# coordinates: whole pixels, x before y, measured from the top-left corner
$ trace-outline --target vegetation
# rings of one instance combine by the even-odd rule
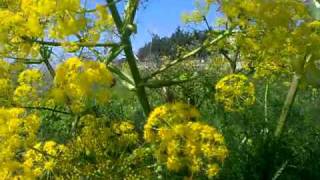
[[[108,0],[92,9],[88,8],[87,1],[73,0],[0,0],[0,179],[235,179],[320,179],[320,128],[319,124],[320,100],[320,13],[318,0],[195,0],[195,11],[182,13],[182,20],[194,25],[205,23],[208,29],[191,32],[178,29],[170,38],[155,37],[135,54],[130,39],[139,27],[135,22],[136,11],[152,1],[126,0]],[[214,28],[205,17],[215,11],[217,6],[221,17]],[[123,57],[125,61],[119,64],[116,60]]]

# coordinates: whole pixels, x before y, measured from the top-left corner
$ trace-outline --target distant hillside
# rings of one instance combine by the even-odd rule
[[[154,34],[151,41],[147,43],[142,47],[138,51],[137,55],[140,61],[158,61],[161,57],[166,56],[172,59],[178,57],[181,53],[192,49],[201,45],[205,40],[207,35],[207,31],[185,31],[178,27],[175,32],[169,37],[159,37],[158,35]],[[199,52],[198,57],[202,59],[208,56],[210,52],[204,51],[200,53]]]

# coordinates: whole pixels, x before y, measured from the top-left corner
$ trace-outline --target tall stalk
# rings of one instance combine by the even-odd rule
[[[121,43],[124,47],[124,51],[134,82],[136,88],[136,92],[140,103],[143,109],[145,116],[147,116],[150,112],[150,106],[146,92],[145,87],[146,86],[140,85],[143,83],[143,79],[141,77],[139,70],[137,66],[136,60],[132,47],[131,39],[130,38],[132,31],[133,30],[129,28],[133,26],[133,23],[137,8],[138,8],[139,0],[129,0],[128,2],[127,9],[125,15],[125,21],[123,21],[120,15],[115,3],[114,4],[114,0],[106,0],[109,5],[108,7],[110,11],[118,31],[121,35],[120,40],[121,38]]]
[[[264,110],[265,122],[268,122],[268,101],[269,87],[269,81],[267,81],[266,84],[265,88],[264,101]]]
[[[301,74],[303,74],[305,70],[305,65],[311,60],[312,56],[312,54],[307,54],[304,58],[303,60],[299,61],[299,63],[294,65],[295,70],[296,68],[296,72],[294,73],[292,81],[290,85],[290,89],[289,90],[284,104],[282,110],[274,135],[277,140],[280,137],[287,120],[288,115],[291,108],[295,100],[295,99],[300,81],[301,77]]]
[[[278,138],[280,137],[284,127],[290,110],[293,104],[297,93],[298,87],[301,77],[300,75],[296,74],[294,74],[293,77],[285,102],[283,106],[281,114],[276,128],[275,134],[274,134],[276,138]]]

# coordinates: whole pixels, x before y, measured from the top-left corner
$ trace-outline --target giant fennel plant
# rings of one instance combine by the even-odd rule
[[[18,0],[16,1],[0,1],[0,58],[0,99],[0,177],[6,179],[69,178],[74,179],[81,178],[138,179],[160,177],[158,168],[164,168],[171,173],[180,173],[189,178],[213,178],[217,176],[229,152],[222,133],[216,128],[201,120],[200,112],[189,104],[180,102],[168,103],[154,108],[150,105],[147,89],[175,85],[183,82],[170,80],[158,81],[157,77],[164,72],[205,49],[220,50],[228,43],[228,47],[237,45],[243,65],[255,66],[262,62],[277,61],[292,64],[293,81],[281,115],[275,136],[280,136],[301,77],[305,75],[310,83],[316,84],[314,74],[320,74],[313,66],[318,57],[319,22],[310,15],[302,1],[294,0],[277,1],[250,0],[215,0],[197,1],[197,10],[186,17],[188,22],[205,20],[206,14],[211,12],[210,7],[215,3],[226,18],[225,22],[228,26],[211,34],[203,45],[172,60],[157,70],[142,77],[137,64],[137,58],[134,54],[130,36],[137,31],[135,16],[140,4],[140,0],[128,0],[122,14],[117,5],[120,1],[108,0],[92,9],[87,8],[85,3],[79,0]],[[143,132],[129,120],[109,119],[98,110],[110,102],[116,81],[120,81],[136,94],[146,119]],[[241,111],[255,103],[255,90],[250,78],[242,74],[231,74],[216,84],[216,100],[223,105],[227,111]],[[38,133],[44,123],[42,117],[44,113],[58,114],[71,121],[71,137],[60,142],[53,139],[42,139]],[[122,53],[125,57],[131,74],[127,75],[111,63]],[[67,54],[70,58],[58,59],[60,62],[55,69],[52,61],[57,60],[57,53]],[[51,77],[46,77],[46,73],[29,64],[44,64]],[[84,53],[93,54],[92,58],[86,58]]]

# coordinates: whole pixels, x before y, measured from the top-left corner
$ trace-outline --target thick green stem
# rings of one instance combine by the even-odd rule
[[[127,20],[124,24],[119,14],[118,10],[116,6],[113,2],[115,1],[113,0],[106,0],[109,5],[110,6],[108,6],[116,26],[118,30],[121,34],[121,40],[122,44],[124,47],[124,51],[130,70],[132,74],[133,78],[136,88],[137,96],[146,116],[150,113],[150,107],[148,99],[146,92],[145,87],[140,85],[143,81],[136,63],[136,59],[134,53],[133,54],[132,44],[130,38],[130,33],[128,28],[123,26],[129,26],[127,25],[132,24],[139,1],[137,0],[129,0],[128,4],[130,9],[126,12],[126,20]],[[132,22],[127,22],[130,21]]]
[[[275,134],[274,134],[276,138],[278,138],[280,137],[286,122],[288,115],[293,103],[294,103],[295,97],[297,93],[298,87],[300,80],[301,76],[296,74],[293,77],[290,87],[289,91],[288,92],[286,100],[283,106],[281,114],[276,128]]]

